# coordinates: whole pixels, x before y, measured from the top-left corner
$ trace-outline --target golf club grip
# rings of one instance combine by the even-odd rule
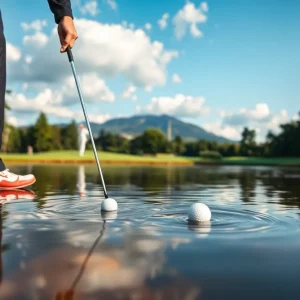
[[[67,50],[67,52],[69,60],[69,62],[73,62],[72,61],[74,62],[74,60],[72,52],[70,47],[68,45]]]

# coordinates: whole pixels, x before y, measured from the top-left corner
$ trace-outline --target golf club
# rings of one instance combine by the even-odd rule
[[[99,160],[97,153],[96,147],[94,142],[93,135],[91,129],[90,124],[86,110],[80,86],[78,77],[76,72],[73,55],[70,47],[68,47],[67,50],[68,57],[70,62],[75,81],[77,88],[83,111],[88,129],[92,144],[93,150],[97,165],[102,184],[105,198],[108,199],[108,194],[106,188],[106,187]]]

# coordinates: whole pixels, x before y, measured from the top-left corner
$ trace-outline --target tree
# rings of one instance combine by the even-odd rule
[[[174,150],[175,154],[180,155],[184,153],[185,151],[185,146],[183,140],[180,136],[176,136],[174,140]]]
[[[250,156],[254,154],[255,153],[256,143],[255,138],[256,140],[256,134],[255,130],[249,130],[247,127],[243,129],[242,138],[240,145],[241,145],[240,151],[242,156]]]
[[[6,127],[9,128],[10,132],[9,135],[9,139],[7,145],[7,152],[12,153],[16,153],[20,152],[21,146],[21,140],[20,133],[19,129],[13,126],[9,125]]]
[[[69,125],[62,129],[62,142],[63,148],[69,150],[78,148],[78,129],[75,121],[73,120]]]
[[[52,136],[53,150],[60,150],[62,149],[61,134],[61,128],[58,126],[52,126]]]
[[[35,143],[34,144],[34,148],[37,152],[48,151],[52,149],[53,149],[52,142],[52,129],[50,125],[49,125],[45,114],[41,113],[34,127],[34,135],[33,133]]]
[[[167,142],[166,138],[164,134],[161,130],[153,128],[148,128],[144,133],[142,137],[142,146],[144,153],[155,154],[166,151],[166,146]]]

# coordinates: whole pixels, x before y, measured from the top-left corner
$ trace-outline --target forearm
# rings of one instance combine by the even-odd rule
[[[58,24],[63,17],[66,16],[73,18],[72,7],[71,9],[71,4],[70,0],[48,0],[48,1],[50,8],[50,9],[54,15],[55,19],[55,22]]]

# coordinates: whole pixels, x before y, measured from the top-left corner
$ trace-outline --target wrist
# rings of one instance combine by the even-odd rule
[[[73,21],[73,18],[69,16],[63,16],[60,21],[61,22],[69,21]]]

